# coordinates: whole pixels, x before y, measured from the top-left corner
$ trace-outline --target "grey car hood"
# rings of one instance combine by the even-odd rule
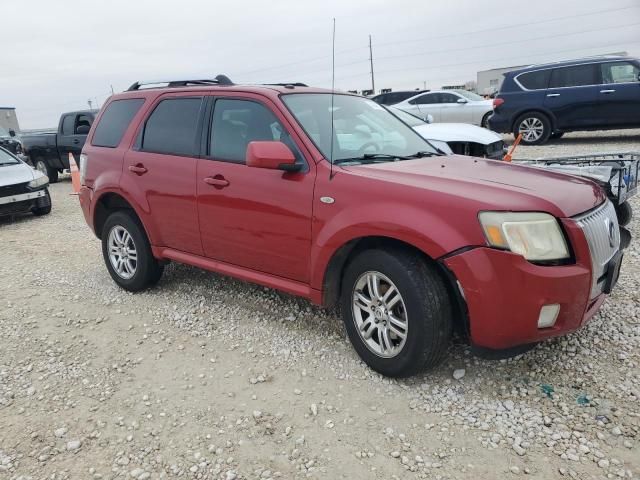
[[[20,162],[19,164],[5,165],[0,166],[0,187],[24,183],[34,180],[36,174],[35,170],[25,163]]]

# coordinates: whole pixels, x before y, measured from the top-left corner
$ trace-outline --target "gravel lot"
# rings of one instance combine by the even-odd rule
[[[527,354],[507,361],[489,361],[473,357],[464,343],[453,344],[447,361],[435,370],[404,381],[389,380],[372,372],[357,358],[336,315],[277,292],[180,265],[170,265],[157,288],[134,296],[117,288],[104,268],[99,243],[85,224],[67,177],[52,187],[53,210],[50,216],[0,220],[0,455],[0,479],[154,479],[158,478],[239,479],[299,478],[350,479],[636,478],[640,475],[640,246],[636,240],[626,255],[618,287],[599,314],[581,332],[543,344]],[[519,147],[517,158],[601,151],[640,150],[640,131],[574,134],[543,147]],[[640,238],[640,222],[636,219],[630,229]]]

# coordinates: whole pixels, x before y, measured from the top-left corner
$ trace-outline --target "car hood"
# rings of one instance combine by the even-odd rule
[[[35,178],[35,171],[27,164],[21,162],[14,165],[8,165],[0,166],[0,187],[29,182]]]
[[[502,140],[502,137],[495,132],[473,125],[461,123],[437,123],[433,124],[425,124],[414,127],[414,130],[418,132],[422,137],[428,140],[440,140],[446,142],[472,142],[487,145]]]
[[[452,155],[402,161],[343,167],[348,171],[371,178],[411,187],[440,192],[447,197],[464,198],[480,210],[489,209],[508,211],[546,211],[558,217],[571,217],[589,210],[601,204],[606,198],[604,191],[595,183],[585,178],[502,162],[458,155]]]

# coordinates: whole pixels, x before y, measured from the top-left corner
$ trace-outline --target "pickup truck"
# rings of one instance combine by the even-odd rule
[[[68,154],[72,153],[77,161],[90,129],[98,110],[85,110],[65,113],[61,115],[57,132],[23,135],[21,139],[24,152],[32,166],[49,177],[51,183],[57,182],[59,173],[69,168]]]

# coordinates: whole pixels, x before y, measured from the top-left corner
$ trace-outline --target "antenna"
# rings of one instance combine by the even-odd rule
[[[331,136],[330,159],[330,173],[329,180],[332,180],[333,176],[334,148],[334,107],[335,85],[335,43],[336,21],[334,16],[333,21],[332,48],[332,76],[331,99],[331,108],[330,112],[331,116]]]

